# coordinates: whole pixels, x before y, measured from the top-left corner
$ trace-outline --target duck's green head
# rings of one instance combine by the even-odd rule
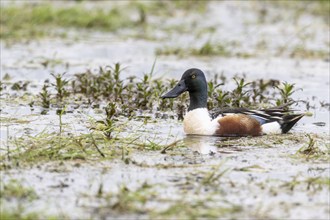
[[[204,73],[199,69],[193,68],[185,71],[180,80],[178,84],[171,90],[167,93],[162,96],[162,98],[174,98],[187,91],[189,92],[190,98],[190,105],[188,110],[192,110],[198,108],[206,108],[207,106],[207,84],[206,79]]]

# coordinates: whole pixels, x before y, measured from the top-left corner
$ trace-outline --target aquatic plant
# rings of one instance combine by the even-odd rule
[[[71,84],[73,93],[77,94],[78,93],[82,94],[88,98],[92,99],[92,101],[99,101],[102,99],[114,101],[114,102],[119,101],[123,104],[123,91],[124,87],[122,79],[120,78],[120,74],[122,70],[120,64],[116,63],[114,67],[109,66],[105,67],[100,67],[97,74],[93,74],[90,70],[85,71],[87,72],[75,74],[74,79]]]
[[[56,74],[51,73],[51,76],[53,76],[55,80],[55,83],[51,83],[52,86],[54,86],[57,92],[56,96],[58,100],[58,101],[62,102],[65,97],[69,96],[69,91],[67,89],[68,83],[69,85],[69,80],[65,79],[63,79],[63,77],[65,74],[66,73],[60,74]]]
[[[153,73],[155,62],[149,73],[143,74],[141,78],[133,76],[129,76],[125,78],[121,74],[124,69],[120,63],[116,63],[112,66],[101,67],[96,71],[87,70],[84,72],[75,74],[71,79],[64,79],[65,74],[50,74],[56,81],[50,85],[55,89],[56,94],[50,94],[50,90],[49,81],[45,81],[44,85],[39,93],[40,105],[45,108],[49,108],[52,103],[56,102],[60,107],[73,105],[68,97],[74,97],[76,104],[96,108],[104,107],[108,103],[115,103],[117,111],[115,116],[110,120],[106,122],[106,127],[111,127],[111,121],[116,117],[121,115],[129,118],[132,116],[140,114],[145,111],[149,113],[155,113],[155,117],[176,117],[180,120],[182,120],[187,110],[187,106],[189,101],[187,92],[176,99],[161,99],[160,96],[173,87],[177,82],[173,79],[164,81],[160,78],[154,78]],[[221,86],[229,81],[222,74],[216,76],[208,82],[208,108],[211,109],[218,107],[251,107],[255,108],[269,106],[271,103],[279,105],[289,103],[293,101],[292,96],[295,91],[294,84],[285,83],[279,84],[278,80],[259,80],[248,82],[243,78],[236,77],[233,79],[236,86],[233,90],[229,91],[224,90]]]
[[[116,104],[114,103],[110,103],[106,106],[105,110],[106,114],[106,117],[104,121],[98,121],[98,123],[100,123],[104,125],[103,132],[104,135],[109,139],[113,138],[112,137],[112,133],[114,129],[115,124],[114,123],[114,117],[116,113]]]
[[[40,99],[41,97],[41,106],[44,108],[49,108],[50,106],[50,102],[51,96],[48,91],[49,86],[50,88],[49,82],[47,79],[44,83],[43,88],[42,86],[42,90],[39,94]]]
[[[295,85],[296,84],[292,84],[285,82],[283,82],[283,83],[277,86],[274,86],[279,90],[280,96],[280,97],[276,102],[277,105],[281,105],[286,104],[293,101],[292,97],[291,99],[292,94],[297,90],[294,89]]]
[[[120,74],[123,69],[118,62],[114,67],[109,66],[105,68],[100,67],[98,73],[94,74],[89,70],[84,73],[80,73],[75,75],[71,85],[74,94],[81,94],[89,99],[89,103],[96,102],[102,102],[102,100],[116,103],[118,108],[122,111],[117,113],[129,117],[139,109],[148,110],[157,108],[159,111],[167,109],[168,110],[173,104],[173,100],[160,100],[159,98],[165,91],[169,89],[169,85],[174,84],[176,81],[165,83],[160,79],[153,79],[152,72],[143,74],[142,78],[138,78],[134,76],[130,76],[125,79],[122,78]],[[159,105],[155,106],[155,103],[160,103]]]
[[[252,102],[255,103],[262,103],[265,101],[269,100],[270,99],[266,96],[270,96],[272,95],[270,90],[279,85],[280,82],[277,80],[269,80],[267,81],[263,79],[261,79],[259,80],[253,81],[251,84]],[[273,94],[275,97],[276,93],[275,95],[273,90]]]
[[[137,89],[137,95],[136,97],[137,107],[142,109],[145,110],[149,108],[151,103],[149,101],[153,94],[153,92],[151,86],[150,86],[152,82],[151,81],[151,76],[148,74],[144,74],[142,80],[142,81],[136,83]]]
[[[17,91],[27,91],[27,88],[30,83],[29,81],[17,81],[19,82],[15,82],[11,87],[12,90]]]
[[[232,103],[233,107],[243,107],[244,103],[245,105],[249,105],[250,100],[250,96],[248,95],[249,91],[244,89],[252,83],[250,82],[246,83],[244,79],[245,78],[237,79],[239,78],[234,78],[234,80],[236,84],[236,88],[233,90],[232,95]]]

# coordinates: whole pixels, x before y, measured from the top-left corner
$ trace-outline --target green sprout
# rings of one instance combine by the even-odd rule
[[[63,79],[63,77],[65,74],[66,73],[56,75],[52,73],[51,75],[55,78],[55,83],[52,83],[52,84],[55,88],[57,92],[56,96],[59,101],[62,102],[65,97],[69,96],[69,93],[66,88],[69,82],[69,80]]]

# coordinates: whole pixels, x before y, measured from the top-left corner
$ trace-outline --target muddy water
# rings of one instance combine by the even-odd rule
[[[128,164],[119,159],[96,161],[52,162],[1,171],[1,183],[4,184],[15,178],[24,186],[33,188],[39,198],[29,202],[13,200],[2,204],[6,210],[17,210],[20,205],[25,209],[24,213],[37,212],[43,215],[65,216],[73,219],[80,218],[139,217],[162,216],[160,213],[178,202],[183,203],[193,203],[197,201],[210,201],[206,209],[239,206],[243,210],[217,215],[235,218],[329,219],[329,161],[319,160],[307,160],[297,155],[297,151],[308,144],[307,133],[317,137],[318,145],[329,148],[329,107],[322,107],[320,103],[329,103],[329,59],[289,58],[290,48],[303,43],[299,36],[317,33],[306,42],[306,47],[320,49],[330,40],[325,27],[318,17],[303,14],[293,26],[290,11],[282,10],[283,19],[274,24],[271,20],[279,13],[271,8],[268,13],[270,21],[258,23],[258,13],[254,2],[244,4],[211,2],[208,9],[208,20],[197,14],[188,14],[189,19],[184,19],[182,13],[167,19],[154,17],[153,23],[169,26],[173,24],[185,25],[192,28],[186,33],[168,33],[162,29],[155,31],[155,37],[153,41],[126,36],[124,32],[118,35],[103,33],[90,33],[82,32],[78,40],[64,39],[47,39],[11,45],[1,42],[1,79],[6,72],[12,77],[11,81],[28,80],[37,88],[30,88],[30,92],[37,93],[44,80],[50,78],[50,72],[61,73],[66,71],[68,77],[78,72],[113,64],[119,62],[127,67],[122,76],[135,75],[140,76],[144,73],[149,72],[156,57],[155,50],[165,45],[174,46],[202,45],[207,39],[226,42],[233,39],[241,43],[241,49],[256,54],[252,58],[222,57],[188,57],[163,56],[157,57],[154,77],[173,78],[178,79],[186,68],[197,67],[205,71],[209,79],[216,73],[222,73],[229,79],[235,76],[245,76],[248,81],[258,79],[273,79],[295,83],[297,90],[292,98],[308,101],[313,108],[307,110],[305,104],[301,103],[295,107],[300,112],[308,111],[312,113],[312,117],[304,117],[292,131],[293,134],[285,136],[279,141],[277,137],[262,137],[251,140],[247,138],[230,140],[214,137],[187,136],[182,132],[182,123],[172,119],[161,120],[145,125],[140,121],[133,119],[130,130],[122,133],[139,136],[141,142],[155,142],[164,146],[179,140],[178,144],[169,149],[166,154],[161,154],[159,150],[153,151],[131,149]],[[20,136],[37,134],[43,131],[53,132],[59,129],[59,119],[54,110],[45,115],[40,114],[42,109],[35,107],[33,111],[28,105],[6,99],[6,90],[1,96],[1,154],[5,154],[8,141]],[[148,197],[147,202],[133,201],[144,211],[138,212],[133,210],[119,211],[114,208],[114,204],[120,200],[120,190],[124,185],[131,191],[138,191],[143,184],[151,185],[153,196]],[[88,125],[88,117],[103,118],[102,114],[91,109],[78,109],[63,116],[64,128],[77,134],[90,132]],[[197,30],[211,26],[215,28],[215,33],[203,33],[200,38],[191,35]],[[256,47],[256,43],[263,40],[268,44],[266,51],[261,51]],[[224,174],[210,183],[206,181],[213,171],[215,176],[226,170]],[[312,178],[327,180],[326,184],[307,184]],[[275,56],[278,48],[288,44],[287,53]],[[233,83],[223,86],[228,90],[233,88]],[[102,195],[97,195],[102,185]],[[190,24],[197,21],[197,28]]]

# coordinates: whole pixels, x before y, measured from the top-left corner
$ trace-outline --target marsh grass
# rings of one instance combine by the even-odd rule
[[[239,138],[235,137],[223,139],[221,142],[217,143],[217,146],[221,148],[227,147],[232,148],[240,147],[244,146],[269,148],[287,144],[299,144],[306,137],[302,134],[293,134],[287,133],[289,134],[277,135],[271,135],[256,137],[250,138],[252,137],[245,137]]]
[[[22,193],[29,197],[22,196],[24,197],[16,197],[15,194],[10,196],[6,195],[3,197],[0,196],[1,202],[0,220],[12,220],[16,219],[25,220],[34,220],[38,219],[57,220],[65,220],[70,218],[63,215],[55,216],[50,215],[46,214],[42,211],[31,211],[28,206],[29,202],[28,200],[33,200],[38,199],[32,188],[23,187],[17,180],[11,180],[7,183],[2,183],[0,184],[10,188],[15,187],[13,188],[20,187],[14,191],[19,194]],[[8,202],[13,199],[18,199],[18,204],[14,207]],[[9,185],[14,184],[13,187]],[[3,193],[6,194],[8,193]]]
[[[306,1],[308,2],[300,1],[267,1],[267,4],[273,7],[275,6],[276,7],[285,8],[285,9],[294,11],[296,17],[299,17],[304,14],[308,14],[321,17],[325,22],[330,23],[330,17],[329,13],[330,7],[330,2],[326,0],[317,0],[313,1]]]
[[[115,196],[116,200],[111,206],[111,209],[120,212],[142,212],[143,208],[148,201],[150,201],[155,194],[151,186],[145,183],[141,185],[141,187],[135,190],[131,190],[127,187],[122,185],[119,191]]]
[[[25,214],[25,212],[24,208],[20,207],[19,207],[15,210],[1,210],[0,215],[0,219],[5,220],[21,219],[22,220],[34,220],[39,219],[41,218],[40,213],[32,212]],[[48,216],[50,217],[46,219],[52,219],[54,220],[58,218],[56,218]]]
[[[26,187],[21,184],[18,180],[13,179],[4,184],[1,184],[1,190],[0,199],[10,199],[14,198],[20,200],[24,200],[31,201],[37,199],[37,195],[33,189],[33,188]]]
[[[138,8],[142,11],[140,11],[140,20],[148,20],[149,15],[150,16],[164,16],[162,17],[173,16],[177,11],[181,11],[185,13],[190,12],[200,13],[204,13],[206,11],[209,0],[205,0],[201,1],[197,0],[188,0],[184,1],[178,0],[174,0],[172,1],[154,1],[150,2],[144,1],[134,1],[129,5],[134,8]],[[142,19],[141,18],[145,17],[146,18]]]
[[[218,184],[220,184],[221,179],[224,175],[230,171],[230,169],[228,168],[223,169],[222,167],[224,164],[224,162],[216,166],[209,172],[205,174],[204,175],[201,179],[201,186],[205,187],[206,186],[215,186]]]
[[[114,142],[109,141],[101,134],[94,133],[79,135],[67,135],[63,134],[42,132],[33,136],[26,136],[14,139],[12,145],[14,145],[16,149],[11,149],[11,156],[10,161],[12,165],[16,166],[16,165],[20,166],[25,164],[50,161],[81,160],[91,160],[102,159],[104,156],[110,158],[114,155],[120,155],[119,150],[115,148],[107,147],[112,145]],[[1,156],[2,164],[2,169],[7,167],[5,163],[4,156]],[[96,143],[102,150],[102,155],[95,147]]]
[[[302,45],[300,45],[295,47],[294,47],[291,51],[289,55],[291,58],[306,59],[321,59],[325,60],[330,58],[329,50],[321,50],[309,49]],[[330,9],[329,10],[330,12]]]
[[[312,161],[317,162],[328,161],[330,158],[330,145],[326,137],[322,136],[299,133],[292,134],[288,133],[289,134],[275,135],[271,135],[256,137],[230,138],[224,139],[220,142],[215,143],[220,149],[224,149],[228,148],[240,151],[240,147],[246,146],[255,147],[270,148],[282,146],[302,146],[293,154],[288,155],[288,157],[299,160]]]
[[[157,56],[158,55],[164,55],[166,56],[171,55],[175,55],[180,57],[193,56],[213,56],[230,57],[238,55],[236,53],[236,55],[231,52],[230,52],[229,48],[224,45],[226,44],[220,43],[215,43],[210,41],[206,41],[204,44],[199,47],[193,48],[174,47],[170,47],[166,46],[163,48],[157,48],[155,52]]]
[[[130,154],[132,150],[136,150],[157,151],[164,147],[155,140],[151,140],[147,143],[140,140],[140,135],[133,132],[121,137],[121,133],[129,128],[129,124],[122,120],[120,121],[109,116],[102,121],[97,121],[94,119],[90,119],[90,132],[85,134],[75,134],[70,132],[70,127],[64,127],[63,123],[63,119],[61,115],[66,110],[62,108],[59,114],[59,128],[58,132],[49,132],[45,130],[35,135],[26,135],[19,137],[9,139],[10,152],[8,148],[8,154],[10,153],[10,158],[5,154],[0,155],[1,163],[0,169],[7,169],[52,161],[87,161],[121,159],[126,163],[130,163]]]
[[[118,8],[114,8],[108,11],[101,9],[90,10],[78,4],[67,7],[57,7],[51,4],[47,4],[38,4],[34,5],[30,4],[24,4],[20,6],[12,6],[2,7],[1,12],[1,26],[0,37],[3,39],[10,39],[35,38],[52,35],[61,35],[54,30],[54,29],[62,27],[70,28],[97,29],[107,31],[114,31],[120,28],[127,27],[133,27],[136,23],[130,19],[124,12],[125,11]]]
[[[202,1],[180,1],[176,0],[174,1],[154,1],[150,2],[140,1],[127,2],[126,4],[114,4],[109,7],[102,7],[88,8],[84,2],[77,2],[66,7],[50,3],[47,3],[7,5],[1,8],[1,16],[0,21],[1,27],[0,34],[0,38],[9,41],[26,39],[26,40],[44,37],[67,37],[67,29],[99,30],[106,32],[115,32],[127,28],[134,29],[141,28],[145,30],[149,23],[149,17],[154,16],[172,16],[176,11],[191,12],[196,12],[204,13],[208,4],[208,0]],[[131,15],[137,14],[137,17]],[[144,33],[142,37],[146,37]]]
[[[215,205],[213,200],[210,196],[210,198],[206,198],[202,200],[195,199],[192,201],[178,201],[162,212],[152,215],[155,216],[160,216],[164,218],[170,218],[197,219],[222,218],[227,215],[232,214],[238,213],[243,211],[242,207],[240,206],[229,204],[225,202],[223,205],[218,205],[220,204]]]
[[[198,47],[188,47],[172,46],[168,46],[160,47],[155,50],[155,54],[159,56],[176,56],[180,58],[185,58],[190,56],[201,57],[211,57],[213,56],[230,58],[232,57],[243,58],[245,59],[253,57],[260,57],[267,53],[268,56],[270,52],[263,49],[259,49],[259,51],[254,53],[246,52],[242,51],[238,46],[230,42],[226,43],[219,43],[207,41],[202,46]],[[297,59],[320,59],[325,60],[329,59],[329,52],[325,49],[326,50],[314,49],[309,49],[302,45],[297,46],[290,48],[286,45],[284,46],[279,46],[272,56],[277,57],[281,57],[286,56],[290,58]],[[236,51],[239,49],[241,51]]]
[[[20,180],[15,179],[11,179],[5,182],[1,178],[0,191],[0,202],[1,208],[0,215],[0,219],[5,220],[19,219],[32,220],[37,219],[40,217],[38,213],[34,212],[30,212],[24,208],[24,204],[28,204],[39,198],[37,194],[32,187],[28,187],[23,184]],[[17,202],[16,207],[8,207],[9,201],[13,201],[13,200]]]
[[[98,212],[100,216],[115,216],[118,214],[125,213],[126,215],[133,214],[138,214],[141,216],[148,216],[153,219],[184,218],[184,219],[213,218],[223,217],[224,215],[241,212],[243,210],[241,206],[234,205],[224,200],[220,205],[218,201],[216,206],[212,202],[216,200],[209,194],[203,196],[203,198],[196,199],[195,196],[193,201],[179,200],[174,199],[169,196],[160,195],[157,190],[161,185],[151,185],[147,183],[144,183],[135,189],[131,189],[125,185],[121,185],[117,193],[108,193],[103,191],[101,185],[95,197],[101,203],[106,205],[100,205],[93,211]],[[164,206],[157,209],[152,208],[154,203],[160,203]]]
[[[226,57],[232,55],[224,45],[219,43],[215,44],[213,44],[209,41],[208,41],[202,45],[199,49],[194,49],[191,51],[192,55],[209,56],[214,56],[214,55]]]
[[[1,117],[0,115],[0,119],[1,125],[7,125],[7,126],[11,124],[25,124],[30,123],[30,120],[25,119],[21,119],[12,117],[8,118],[6,117]]]
[[[157,193],[155,190],[155,185],[150,185],[147,183],[143,183],[138,187],[134,189],[129,188],[127,185],[120,185],[118,192],[104,192],[102,184],[101,184],[97,193],[95,197],[100,204],[97,208],[92,207],[95,213],[99,214],[96,216],[115,216],[119,214],[127,214],[125,215],[134,214],[145,215],[151,211],[147,206],[147,204],[153,201],[156,197]],[[86,198],[92,196],[86,194]]]
[[[142,146],[144,150],[157,151],[159,151],[164,148],[164,146],[156,142],[151,140],[146,140],[148,141],[144,144]]]
[[[330,178],[326,177],[311,177],[300,180],[302,179],[297,176],[294,176],[291,181],[286,182],[281,185],[280,187],[290,189],[288,190],[293,191],[298,187],[305,187],[305,190],[310,191],[315,191],[313,192],[319,191],[325,188],[328,189],[330,188]]]
[[[318,137],[313,136],[309,134],[306,134],[307,139],[308,137],[307,143],[298,150],[295,155],[296,157],[305,158],[307,161],[312,160],[324,160],[326,161],[330,159],[330,144],[328,141],[326,144],[325,140],[321,139]]]

